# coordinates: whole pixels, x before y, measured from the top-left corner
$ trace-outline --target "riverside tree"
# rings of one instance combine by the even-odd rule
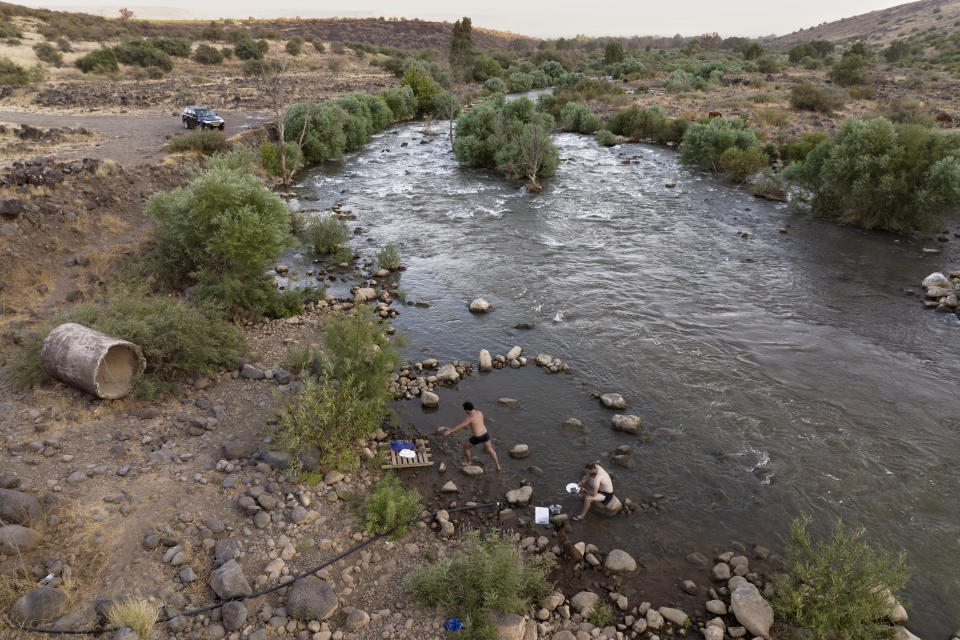
[[[558,151],[549,138],[554,125],[554,119],[550,114],[538,112],[534,103],[525,97],[507,102],[503,94],[497,95],[470,110],[457,120],[454,148],[457,159],[472,166],[496,170],[510,179],[526,179],[528,190],[541,191],[538,178],[553,176],[559,163]]]
[[[468,17],[464,17],[460,20],[456,21],[453,27],[450,43],[449,59],[450,65],[454,72],[462,75],[464,71],[469,65],[474,53],[474,44],[472,38],[472,20]]]

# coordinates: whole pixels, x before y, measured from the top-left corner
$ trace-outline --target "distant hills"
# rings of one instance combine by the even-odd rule
[[[960,19],[960,0],[922,0],[842,19],[797,31],[788,35],[767,39],[766,43],[775,48],[783,47],[810,40],[821,39],[841,43],[863,40],[873,45],[885,45],[894,40],[939,30],[952,31],[956,29],[955,23]]]

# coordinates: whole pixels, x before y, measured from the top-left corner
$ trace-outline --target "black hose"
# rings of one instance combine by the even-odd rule
[[[293,577],[285,582],[239,598],[183,612],[176,615],[158,619],[155,623],[166,623],[179,616],[188,617],[221,608],[229,602],[241,602],[251,599],[285,588],[306,577],[314,574],[324,568],[354,553],[364,547],[392,533],[396,530],[423,520],[435,518],[439,511],[431,514],[420,516],[394,526],[389,530],[357,544],[346,551],[326,561],[318,566]],[[8,624],[18,630],[23,631],[53,635],[88,635],[104,633],[115,629],[110,628],[98,629],[66,630],[48,629],[29,627],[14,624],[5,617]],[[499,506],[500,502],[494,502],[446,509],[450,512],[454,512]]]

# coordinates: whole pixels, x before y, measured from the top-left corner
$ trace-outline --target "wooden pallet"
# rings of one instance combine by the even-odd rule
[[[431,458],[431,452],[426,440],[421,439],[414,441],[417,446],[414,450],[416,454],[416,458],[402,458],[391,447],[390,452],[391,460],[389,464],[382,465],[381,469],[393,469],[416,468],[432,466],[434,462]]]

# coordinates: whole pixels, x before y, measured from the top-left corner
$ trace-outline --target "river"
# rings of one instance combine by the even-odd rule
[[[782,550],[791,520],[804,510],[814,516],[813,533],[828,533],[838,518],[864,529],[869,541],[907,553],[913,573],[904,597],[914,631],[928,640],[946,637],[960,625],[960,393],[960,322],[955,315],[930,312],[904,293],[932,271],[960,267],[960,239],[944,244],[941,255],[925,255],[920,248],[938,243],[858,230],[798,215],[784,205],[758,200],[722,179],[679,166],[674,151],[638,143],[602,149],[591,138],[568,134],[554,136],[563,161],[541,194],[531,194],[492,174],[458,166],[445,135],[422,140],[423,123],[409,123],[377,135],[365,150],[307,173],[297,188],[300,206],[326,208],[340,201],[363,229],[353,247],[367,258],[388,242],[398,246],[407,269],[399,281],[408,301],[427,301],[429,308],[404,307],[393,324],[410,337],[408,359],[475,360],[481,348],[503,354],[516,343],[530,356],[545,352],[572,364],[573,374],[549,375],[534,367],[481,374],[441,393],[441,410],[422,414],[418,400],[401,405],[401,417],[426,431],[461,420],[460,402],[470,397],[487,413],[509,484],[529,475],[527,465],[539,465],[534,503],[562,502],[561,486],[578,478],[584,462],[605,456],[620,443],[636,445],[637,469],[614,467],[617,495],[639,501],[656,492],[670,499],[663,516],[587,520],[593,541],[602,537],[644,558],[723,548],[734,539]],[[648,445],[610,429],[611,414],[589,395],[590,391],[620,391],[648,430],[661,433]],[[579,417],[590,431],[583,439],[563,436],[559,424],[567,417]],[[473,316],[466,307],[477,296],[494,304],[493,313]],[[531,458],[511,461],[506,452],[515,441],[530,445]],[[500,395],[521,399],[519,410],[497,409]],[[529,332],[512,329],[520,321],[537,325]],[[304,270],[310,256],[291,256]]]

